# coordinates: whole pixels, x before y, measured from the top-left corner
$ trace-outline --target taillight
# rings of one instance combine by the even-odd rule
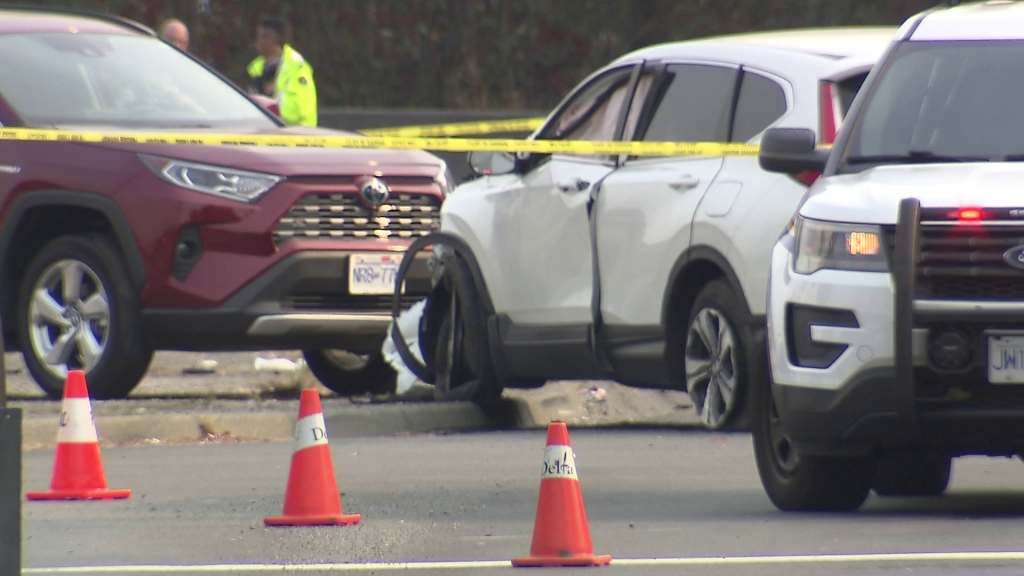
[[[808,186],[812,185],[820,176],[822,174],[819,172],[812,172],[808,171],[797,174],[794,177],[799,181],[804,184]]]
[[[835,100],[835,95],[832,84],[828,82],[822,82],[820,89],[820,140],[821,144],[834,144],[841,120]],[[794,176],[797,180],[808,186],[814,183],[821,174],[817,172],[804,172]]]
[[[821,144],[833,144],[835,140],[841,120],[838,114],[838,110],[835,104],[835,97],[832,84],[828,82],[822,82],[820,93],[820,107],[821,115],[820,122]]]

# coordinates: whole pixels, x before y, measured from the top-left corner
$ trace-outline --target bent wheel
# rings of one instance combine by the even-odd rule
[[[444,281],[447,288],[448,302],[437,332],[433,357],[435,369],[435,398],[439,400],[460,400],[471,401],[485,407],[494,405],[500,400],[503,387],[494,369],[490,353],[489,342],[483,308],[467,264],[459,258],[454,258],[446,266]]]
[[[352,396],[367,393],[380,394],[393,393],[396,389],[396,373],[386,362],[381,352],[375,352],[368,354],[357,354],[342,350],[303,350],[303,356],[311,372],[325,387],[342,396]]]

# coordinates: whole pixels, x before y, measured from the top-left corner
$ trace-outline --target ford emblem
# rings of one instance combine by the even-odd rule
[[[1020,269],[1024,269],[1024,245],[1020,245],[1006,251],[1003,255],[1003,259],[1011,266]]]
[[[385,183],[381,180],[376,178],[372,178],[362,186],[360,193],[363,201],[367,206],[373,209],[379,208],[386,203],[389,197],[389,190]]]

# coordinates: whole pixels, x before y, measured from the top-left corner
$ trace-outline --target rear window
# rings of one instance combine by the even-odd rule
[[[866,72],[862,74],[858,74],[846,79],[833,84],[838,93],[839,103],[841,107],[841,114],[844,119],[849,111],[853,101],[863,84],[867,76]]]
[[[981,157],[994,159],[1024,154],[1024,42],[1011,41],[957,42],[907,42],[900,46],[867,101],[846,153],[847,157],[921,156],[927,154],[956,157]]]
[[[266,114],[243,94],[201,65],[154,37],[93,34],[41,33],[0,35],[0,94],[28,125],[92,124],[166,128],[247,126],[256,128],[277,126]]]

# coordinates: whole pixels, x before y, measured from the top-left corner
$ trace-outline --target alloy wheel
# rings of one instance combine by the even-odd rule
[[[688,331],[685,352],[685,363],[687,390],[701,422],[709,429],[717,429],[724,425],[733,411],[737,402],[739,353],[736,347],[737,337],[723,314],[716,309],[704,308],[697,313]]]
[[[108,340],[110,320],[109,296],[94,270],[80,261],[65,258],[47,267],[34,286],[28,315],[30,344],[35,355],[49,372],[63,378],[72,369],[90,370],[102,357]]]

